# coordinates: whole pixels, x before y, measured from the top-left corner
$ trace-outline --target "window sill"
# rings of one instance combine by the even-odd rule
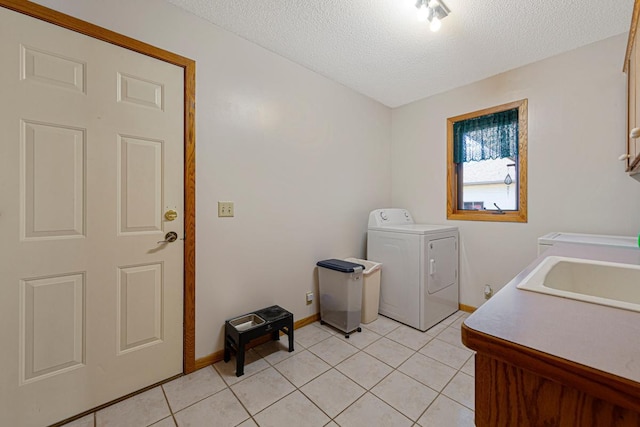
[[[512,211],[507,211],[502,214],[493,213],[493,211],[459,211],[455,212],[447,212],[447,220],[461,220],[476,221],[499,222],[514,222],[527,223],[527,217],[526,212]]]

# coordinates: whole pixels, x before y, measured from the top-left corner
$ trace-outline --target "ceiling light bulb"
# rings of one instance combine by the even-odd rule
[[[441,21],[435,14],[431,22],[430,27],[431,31],[436,32],[441,28]]]
[[[422,4],[418,10],[417,15],[418,21],[422,22],[426,22],[428,18],[429,14],[429,10],[425,4]]]

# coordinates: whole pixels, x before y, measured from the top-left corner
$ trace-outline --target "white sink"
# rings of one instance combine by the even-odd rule
[[[548,256],[530,273],[516,288],[572,299],[640,312],[640,266],[636,265],[554,256]]]

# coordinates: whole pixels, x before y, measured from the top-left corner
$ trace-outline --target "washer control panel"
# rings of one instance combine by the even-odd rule
[[[414,222],[412,217],[408,211],[404,209],[392,208],[386,208],[384,209],[376,209],[370,213],[368,227],[374,227],[388,225],[409,224],[413,224]]]

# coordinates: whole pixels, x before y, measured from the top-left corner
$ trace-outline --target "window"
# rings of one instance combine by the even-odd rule
[[[527,222],[527,99],[447,119],[447,219],[510,222]]]

